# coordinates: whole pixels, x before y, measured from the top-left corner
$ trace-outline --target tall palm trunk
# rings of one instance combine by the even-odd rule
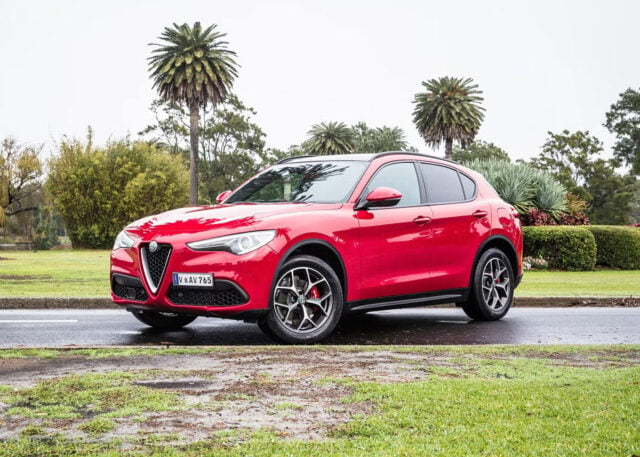
[[[190,182],[190,205],[195,207],[198,203],[198,164],[199,122],[200,119],[199,106],[193,103],[190,108],[190,168],[189,172]]]
[[[446,138],[445,143],[445,159],[450,160],[452,160],[452,153],[453,139],[451,138]]]

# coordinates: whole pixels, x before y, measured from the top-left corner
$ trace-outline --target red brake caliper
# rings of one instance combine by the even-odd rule
[[[318,290],[316,286],[313,286],[309,292],[308,295],[309,298],[314,299],[319,299],[320,297],[319,291]],[[318,307],[315,305],[313,305],[313,308],[314,312],[317,311]]]

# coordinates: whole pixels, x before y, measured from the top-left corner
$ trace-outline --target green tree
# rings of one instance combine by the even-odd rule
[[[352,127],[354,134],[355,152],[364,153],[374,153],[388,151],[405,151],[410,149],[406,140],[404,131],[398,127],[389,127],[385,126],[376,128],[371,128],[365,122],[360,122]]]
[[[336,155],[354,153],[356,145],[354,133],[352,129],[342,122],[321,122],[323,123],[313,125],[307,134],[309,138],[301,145],[306,154],[313,155]]]
[[[559,134],[549,132],[549,137],[543,146],[540,155],[530,161],[535,167],[549,172],[565,186],[571,194],[576,195],[588,203],[588,216],[594,224],[625,224],[631,221],[632,215],[638,204],[637,180],[634,176],[618,174],[615,160],[602,159],[603,144],[597,137],[590,135],[588,131],[580,131],[572,132],[565,130]]]
[[[480,140],[476,140],[468,144],[465,149],[454,145],[452,156],[453,160],[462,163],[469,162],[476,159],[481,160],[498,159],[496,160],[510,161],[510,158],[506,151],[492,143]]]
[[[37,205],[33,204],[33,197],[39,190],[41,186],[42,166],[39,156],[40,149],[32,146],[20,145],[14,138],[4,138],[0,144],[0,226],[4,224],[5,218],[25,212],[37,210]]]
[[[112,142],[103,148],[95,148],[90,140],[86,143],[64,138],[59,147],[59,154],[49,162],[50,171],[47,186],[52,196],[54,206],[63,217],[70,237],[74,247],[105,248],[109,247],[120,230],[131,221],[187,204],[189,195],[188,184],[188,174],[180,157],[172,155],[147,143],[131,141],[127,139]]]
[[[591,196],[585,186],[588,172],[592,162],[598,159],[603,150],[603,144],[597,137],[590,135],[588,131],[580,131],[572,132],[564,130],[558,134],[548,131],[548,138],[542,147],[541,153],[530,161],[535,167],[549,172],[559,180],[571,194],[576,195],[587,202],[591,201]]]
[[[198,205],[198,154],[200,109],[210,103],[215,106],[226,99],[237,75],[237,64],[234,58],[236,54],[227,48],[228,42],[221,40],[227,35],[214,30],[218,27],[214,24],[203,30],[199,22],[196,22],[192,28],[187,24],[178,25],[174,23],[172,28],[166,27],[159,38],[163,44],[151,44],[156,47],[149,58],[149,67],[154,88],[158,90],[161,98],[173,104],[185,104],[189,111],[190,119],[189,131],[190,135],[190,205]]]
[[[464,149],[475,137],[483,120],[485,110],[480,104],[484,100],[481,96],[481,92],[471,78],[442,77],[438,79],[433,79],[421,83],[427,91],[417,93],[414,98],[413,122],[428,146],[436,148],[445,143],[445,158],[452,159],[453,142],[458,142]]]
[[[226,100],[214,108],[209,106],[201,108],[199,128],[200,174],[200,193],[206,203],[212,203],[219,193],[227,189],[233,189],[264,167],[290,154],[286,152],[267,148],[263,130],[253,121],[256,111],[242,102],[236,95],[230,94]],[[189,153],[189,113],[183,108],[157,100],[152,103],[151,110],[154,114],[155,122],[139,133],[144,139],[161,147],[169,149],[172,153],[181,155],[186,159]]]
[[[635,174],[640,174],[640,90],[638,91],[628,88],[625,92],[621,93],[618,101],[611,106],[610,110],[606,115],[606,121],[604,125],[613,134],[617,136],[617,141],[614,146],[614,154],[617,159],[631,167]]]

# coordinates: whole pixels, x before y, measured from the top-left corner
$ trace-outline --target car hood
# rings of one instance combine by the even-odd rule
[[[220,230],[232,233],[238,233],[266,228],[261,223],[266,219],[279,215],[301,213],[312,211],[333,209],[340,208],[340,204],[275,203],[271,204],[262,204],[240,203],[236,204],[192,207],[177,209],[138,220],[127,226],[126,231],[142,237],[160,234],[196,233],[214,230]]]

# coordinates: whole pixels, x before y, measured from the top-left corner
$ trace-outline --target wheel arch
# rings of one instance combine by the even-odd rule
[[[518,258],[516,250],[512,242],[506,237],[502,235],[493,235],[484,240],[478,249],[471,270],[469,280],[469,288],[473,287],[473,277],[479,260],[483,253],[489,249],[494,248],[500,249],[507,257],[511,265],[514,277],[517,277],[518,273]]]
[[[309,255],[320,259],[327,263],[334,271],[338,277],[342,288],[344,298],[346,302],[348,283],[346,269],[342,257],[334,246],[324,240],[312,238],[301,241],[289,248],[281,258],[276,268],[276,274],[273,278],[269,303],[269,307],[271,307],[271,300],[277,279],[277,274],[286,261],[293,257],[300,255]]]

